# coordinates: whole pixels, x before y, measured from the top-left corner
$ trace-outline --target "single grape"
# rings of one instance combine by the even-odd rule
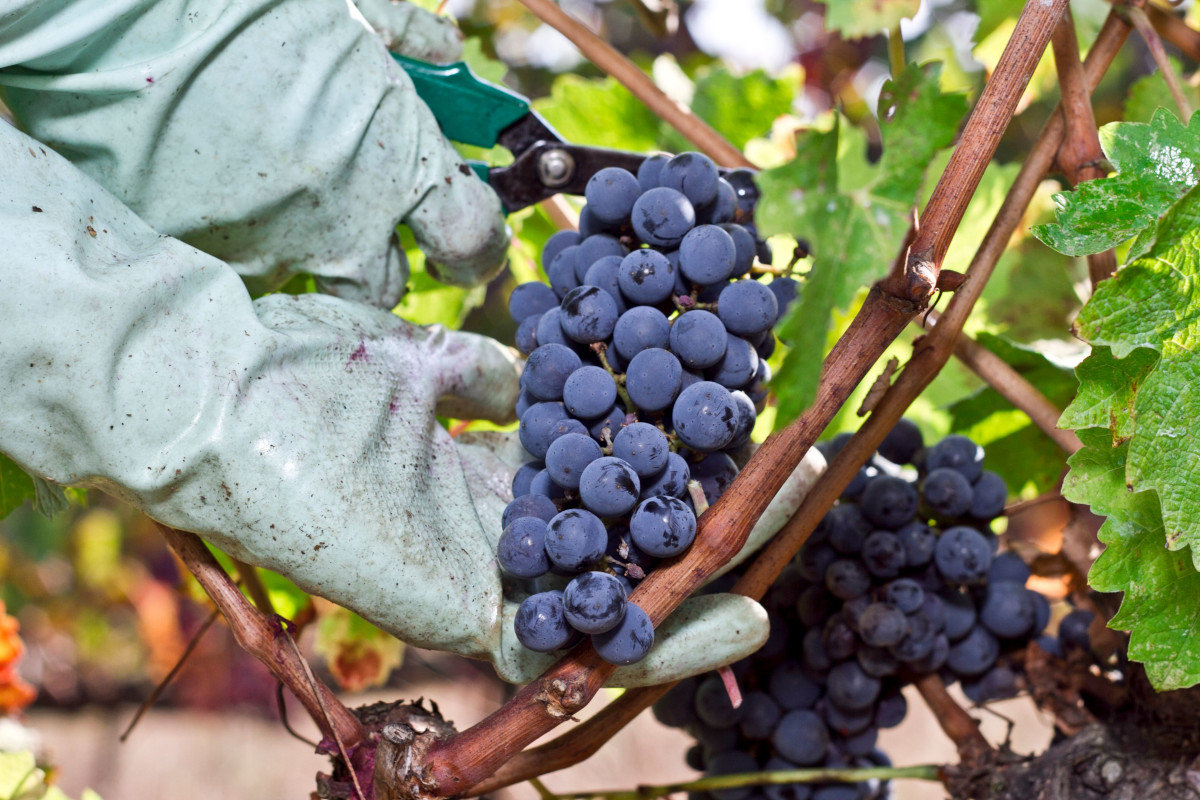
[[[768,692],[781,709],[788,711],[800,709],[812,708],[820,696],[821,688],[809,677],[804,672],[802,667],[796,661],[785,661],[777,666],[771,671],[768,681]]]
[[[829,732],[817,713],[804,709],[787,712],[780,720],[772,740],[776,751],[785,759],[802,766],[811,766],[819,763],[824,759],[829,746]]]
[[[567,377],[562,390],[564,406],[575,417],[584,420],[590,420],[601,416],[613,406],[618,395],[614,379],[608,372],[599,367],[588,365],[575,370]]]
[[[857,505],[851,504],[839,504],[828,511],[820,526],[822,535],[835,550],[844,555],[857,555],[861,550],[865,539],[873,530],[871,523],[865,517]]]
[[[1095,617],[1093,612],[1075,608],[1060,620],[1058,630],[1058,640],[1061,644],[1063,650],[1078,649],[1086,651],[1091,647],[1090,636],[1088,632],[1090,626]]]
[[[598,655],[609,663],[620,666],[632,664],[641,660],[648,654],[654,643],[655,637],[653,626],[646,612],[634,603],[627,603],[624,615],[620,622],[611,630],[593,636],[592,643]]]
[[[726,447],[730,450],[735,450],[749,443],[757,420],[757,413],[754,403],[744,391],[737,390],[730,393],[738,409],[738,419],[734,434]]]
[[[579,251],[579,245],[573,245],[565,248],[559,252],[546,268],[546,272],[553,292],[560,300],[572,289],[579,285],[576,269],[576,258]]]
[[[561,325],[561,308],[557,306],[546,311],[539,317],[535,333],[535,338],[538,345],[557,344],[567,346],[574,344],[566,336]]]
[[[530,483],[529,492],[533,494],[544,496],[554,501],[564,500],[566,496],[566,490],[551,480],[547,471],[543,469],[536,473]]]
[[[919,611],[907,616],[908,631],[902,639],[890,648],[891,654],[899,660],[908,664],[921,661],[929,656],[935,644],[938,633],[937,628],[931,618]]]
[[[871,480],[863,490],[859,504],[865,516],[877,526],[890,529],[897,529],[912,520],[917,511],[919,499],[916,489],[903,478],[887,475],[880,475]]]
[[[557,254],[570,245],[578,245],[582,239],[578,231],[562,230],[551,235],[544,246],[541,255],[541,264],[547,268]]]
[[[603,341],[611,336],[618,318],[618,309],[615,301],[606,291],[594,286],[578,286],[567,293],[562,301],[560,323],[567,336],[575,342],[586,344]]]
[[[718,179],[718,185],[717,194],[711,202],[700,207],[696,207],[696,214],[698,223],[705,224],[718,224],[732,222],[736,215],[737,209],[737,198],[735,189],[724,179]]]
[[[954,672],[963,677],[974,677],[982,674],[994,664],[999,652],[999,644],[995,637],[981,626],[977,625],[961,640],[950,647],[946,663]]]
[[[708,156],[694,152],[685,152],[671,158],[663,166],[659,174],[659,185],[683,193],[693,206],[702,206],[712,201],[717,194],[719,173],[715,164]]]
[[[643,480],[640,495],[643,500],[652,497],[671,497],[682,498],[687,490],[687,483],[690,479],[690,470],[687,461],[676,453],[668,453],[666,467],[653,477]]]
[[[764,740],[770,738],[782,714],[781,708],[767,693],[760,691],[751,691],[743,697],[743,715],[740,725],[741,734],[750,740]]]
[[[863,709],[851,710],[841,708],[832,703],[827,699],[823,699],[818,705],[817,709],[829,730],[843,737],[852,736],[867,729],[874,723],[874,708],[868,707]]]
[[[801,550],[797,557],[796,562],[804,579],[814,583],[823,583],[826,570],[838,557],[839,553],[826,542],[815,542],[809,541]],[[840,507],[835,506],[831,511]]]
[[[536,517],[518,517],[505,527],[497,545],[497,557],[501,567],[507,573],[520,578],[535,578],[545,573],[549,568],[545,547],[547,528],[546,522]]]
[[[983,449],[964,435],[951,434],[929,449],[925,461],[925,470],[931,471],[941,468],[957,469],[972,484],[982,476]]]
[[[530,494],[530,484],[533,478],[540,470],[544,469],[544,463],[540,462],[527,462],[520,467],[514,476],[511,488],[514,498],[518,498],[524,495]]]
[[[665,315],[657,309],[650,306],[635,306],[620,316],[613,331],[613,345],[620,354],[627,359],[631,359],[644,350],[655,348],[664,349],[668,347],[670,331],[670,325]]]
[[[868,605],[858,619],[859,633],[865,643],[873,647],[884,648],[899,644],[908,631],[908,619],[902,611],[888,604],[876,602]]]
[[[775,277],[767,286],[774,296],[777,302],[777,314],[775,323],[784,316],[799,294],[799,282],[792,277]]]
[[[907,701],[904,695],[898,691],[892,691],[882,695],[877,702],[874,721],[875,726],[882,729],[892,728],[900,724],[907,715]]]
[[[900,464],[911,463],[914,456],[923,446],[923,438],[919,428],[913,421],[903,417],[889,432],[880,445],[878,450],[879,454],[893,463]]]
[[[746,340],[728,333],[724,355],[716,364],[706,370],[705,374],[707,379],[720,384],[731,390],[736,390],[748,384],[754,377],[757,372],[759,360],[757,352]]]
[[[928,656],[909,663],[910,669],[919,674],[925,674],[940,671],[947,661],[951,646],[946,634],[937,634],[932,647]]]
[[[670,297],[675,285],[675,269],[663,254],[655,250],[643,248],[634,250],[623,258],[617,275],[618,285],[623,296],[632,302],[641,305],[654,305]]]
[[[985,521],[991,520],[1002,513],[1007,500],[1008,492],[1006,483],[1000,476],[993,472],[984,470],[973,486],[972,503],[969,510],[969,515],[978,520]]]
[[[989,585],[982,605],[979,611],[979,619],[981,624],[997,637],[1008,639],[1015,639],[1026,635],[1032,630],[1035,621],[1036,611],[1031,592],[1020,583],[1001,582]]]
[[[736,248],[733,240],[728,233],[716,225],[698,225],[690,230],[683,238],[678,248],[680,268],[686,278],[696,284],[716,284],[727,280],[731,275],[735,266]]]
[[[892,532],[880,530],[869,535],[863,543],[861,558],[868,571],[876,578],[889,579],[898,576],[906,563],[906,555],[899,537]]]
[[[626,371],[625,387],[631,401],[640,409],[651,412],[660,411],[670,406],[679,394],[682,381],[682,368],[677,357],[668,350],[657,348],[651,348],[642,351],[631,359]]]
[[[843,600],[849,600],[864,594],[870,589],[871,577],[860,561],[849,559],[839,559],[830,564],[825,577],[826,586],[833,595]]]
[[[644,192],[636,201],[631,213],[631,221],[636,235],[644,242],[655,247],[675,249],[695,223],[695,213],[693,205],[683,193],[667,187],[658,187]]]
[[[653,497],[641,502],[633,513],[629,523],[629,528],[634,544],[650,555],[665,558],[680,554],[692,544],[696,533],[696,518],[691,508],[683,500],[672,497]]]
[[[564,648],[570,643],[576,634],[566,620],[563,611],[563,593],[559,591],[549,591],[531,595],[521,602],[514,619],[514,627],[518,640],[527,648],[536,652],[548,652]]]
[[[719,677],[713,675],[700,683],[695,696],[695,712],[702,722],[713,728],[720,729],[732,728],[739,724],[744,713],[744,707],[733,708],[723,682]]]
[[[545,457],[546,469],[551,479],[560,486],[567,489],[578,489],[581,476],[588,465],[603,455],[600,447],[587,433],[570,433],[557,438],[549,447]]]
[[[674,728],[682,728],[698,720],[694,708],[696,691],[700,680],[693,677],[684,679],[652,704],[652,712],[655,718],[663,725]]]
[[[732,223],[727,223],[720,226],[731,238],[734,242],[735,248],[735,261],[731,277],[738,278],[746,275],[752,267],[756,254],[756,244],[753,236],[743,225]]]
[[[553,503],[543,496],[525,493],[517,496],[506,507],[503,513],[501,522],[502,528],[507,528],[510,523],[519,518],[526,517],[535,517],[547,522],[559,512]],[[524,468],[532,465],[523,465]]]
[[[617,517],[628,513],[637,503],[640,490],[640,481],[635,471],[627,462],[615,457],[603,457],[591,463],[585,470],[580,483],[580,496],[583,503],[589,510],[603,517]]]
[[[558,344],[546,344],[541,346],[529,356],[522,377],[525,387],[533,396],[543,401],[552,401],[561,400],[565,382],[571,374],[582,366],[581,358],[568,347]]]
[[[593,422],[589,422],[588,429],[590,435],[600,443],[606,446],[611,445],[612,440],[626,423],[627,416],[623,408],[619,405],[615,405]]]
[[[529,356],[538,346],[536,332],[542,314],[536,314],[527,317],[520,322],[514,336],[514,341],[517,348],[523,355]]]
[[[568,420],[567,411],[561,402],[540,402],[534,404],[522,414],[518,431],[519,438],[525,449],[537,459],[543,459],[552,440],[558,423]]]
[[[929,526],[920,522],[913,522],[903,526],[896,532],[906,553],[906,565],[911,568],[922,567],[930,563],[933,559],[938,537]]]
[[[590,571],[581,574],[572,579],[564,591],[563,598],[564,615],[572,627],[583,633],[596,634],[611,630],[618,626],[626,612],[626,591],[620,580],[606,572]]]
[[[594,234],[581,241],[575,257],[576,277],[581,285],[587,283],[585,277],[590,268],[600,261],[607,258],[615,258],[619,262],[627,252],[625,248],[616,237],[608,234]]]
[[[869,708],[879,695],[881,684],[879,680],[866,674],[856,662],[848,661],[835,666],[830,670],[827,683],[827,694],[833,704],[848,710],[861,710]]]
[[[603,556],[607,543],[607,533],[603,524],[595,514],[583,509],[571,509],[558,513],[547,525],[545,549],[551,564],[569,572],[576,572]]]
[[[771,328],[778,316],[778,302],[775,296],[767,286],[755,280],[739,280],[728,285],[721,291],[718,303],[718,316],[727,329],[740,336],[750,337],[759,335]]]
[[[924,599],[924,592],[917,582],[908,578],[899,578],[886,585],[885,590],[886,601],[906,614],[914,613],[921,609]]]
[[[627,461],[642,479],[650,478],[658,474],[666,467],[670,453],[668,440],[665,434],[655,426],[642,422],[635,422],[622,429],[614,438],[612,455]]]
[[[741,168],[729,171],[724,177],[736,191],[739,214],[746,217],[752,216],[760,195],[759,190],[754,180],[754,174],[750,169]]]
[[[638,168],[637,177],[641,191],[645,192],[659,186],[659,178],[662,168],[671,157],[661,154],[656,154],[647,157]]]
[[[703,310],[693,310],[682,314],[672,324],[669,339],[670,347],[685,367],[693,369],[703,369],[717,364],[724,355],[728,339],[727,332],[717,316]]]
[[[716,383],[709,381],[701,381],[680,392],[672,408],[672,419],[676,435],[688,447],[701,452],[709,452],[721,449],[732,439],[737,430],[738,410],[728,390]]]
[[[962,516],[970,510],[973,500],[973,492],[970,484],[960,471],[947,468],[939,468],[929,472],[925,478],[922,493],[934,516],[940,519],[952,519]]]
[[[975,624],[977,617],[975,605],[969,594],[961,591],[953,591],[948,593],[941,598],[944,611],[944,631],[951,641],[957,641],[966,635]]]
[[[989,569],[988,576],[989,583],[993,584],[1005,582],[1016,583],[1023,586],[1031,576],[1031,572],[1029,568],[1017,553],[1009,551],[995,556]]]
[[[616,167],[606,167],[596,172],[587,182],[584,192],[588,207],[596,218],[605,224],[619,224],[628,218],[641,191],[637,177],[624,169]]]
[[[938,540],[935,550],[935,562],[940,573],[949,582],[962,585],[980,582],[986,577],[992,558],[992,545],[979,531],[966,526],[955,526],[944,531]]]
[[[888,649],[864,644],[858,648],[855,655],[856,661],[865,673],[871,677],[882,678],[894,675],[899,671],[900,665],[899,660]]]
[[[551,288],[537,281],[533,281],[520,284],[514,288],[509,298],[508,305],[510,315],[518,324],[533,315],[538,315],[559,304],[559,300]]]

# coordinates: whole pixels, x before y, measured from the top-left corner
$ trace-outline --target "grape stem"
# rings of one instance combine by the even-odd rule
[[[1134,5],[1129,5],[1125,9],[1127,15],[1145,42],[1175,102],[1181,117],[1185,121],[1190,119],[1192,109],[1182,90],[1175,72],[1169,60],[1161,39],[1158,35],[1143,9]]]
[[[687,489],[697,516],[698,517],[704,513],[709,507],[709,503],[701,485],[697,480],[689,480],[687,483]]]
[[[906,767],[840,768],[818,768],[736,774],[707,777],[692,781],[669,784],[645,785],[629,790],[608,790],[558,794],[554,793],[541,794],[544,786],[538,789],[542,800],[587,800],[591,798],[604,798],[608,800],[650,800],[679,792],[702,792],[753,786],[840,782],[851,783],[873,780],[912,779],[944,782],[944,765],[918,765]]]
[[[625,375],[614,370],[607,357],[607,345],[602,342],[593,343],[591,348],[598,356],[603,367],[613,379],[616,386],[617,392],[627,414],[636,414],[637,409],[631,400],[625,387]],[[611,447],[611,441],[608,446]]]
[[[1164,9],[1149,4],[1146,10],[1149,19],[1161,37],[1179,49],[1185,55],[1193,61],[1200,61],[1200,33],[1189,26],[1186,21]]]

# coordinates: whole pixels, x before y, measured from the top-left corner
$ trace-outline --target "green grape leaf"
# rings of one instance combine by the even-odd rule
[[[1166,82],[1160,72],[1156,71],[1140,78],[1132,84],[1125,102],[1123,120],[1127,122],[1138,122],[1149,123],[1156,111],[1160,108],[1174,109],[1176,105]],[[1180,63],[1177,59],[1170,57],[1169,62],[1182,91],[1193,107],[1200,105],[1200,88],[1190,85],[1184,77]]]
[[[659,144],[660,120],[626,89],[612,78],[589,80],[573,75],[562,75],[553,82],[550,96],[535,100],[533,106],[566,140],[589,145],[640,152],[657,151]]]
[[[4,518],[26,501],[35,499],[35,488],[32,478],[23,470],[3,454],[0,454],[0,519]]]
[[[1184,688],[1200,682],[1200,615],[1195,614],[1196,599],[1200,594],[1200,574],[1194,569],[1189,552],[1166,550],[1158,497],[1154,491],[1131,492],[1126,483],[1128,443],[1113,447],[1109,433],[1098,428],[1078,432],[1085,447],[1069,459],[1071,470],[1062,488],[1067,499],[1091,506],[1092,510],[1107,517],[1098,535],[1106,547],[1091,569],[1088,582],[1099,592],[1124,592],[1120,609],[1109,623],[1110,627],[1130,632],[1129,657],[1144,663],[1150,681],[1160,690]]]
[[[1056,484],[1062,471],[1062,451],[1047,435],[1034,425],[1027,415],[1016,409],[994,389],[986,386],[973,394],[950,405],[951,430],[968,436],[985,448],[987,467],[1004,478],[1012,494],[1018,494],[1031,483],[1038,492],[1049,490]],[[1070,365],[1051,359],[1036,347],[1017,344],[996,335],[980,333],[976,341],[998,356],[1058,406],[1064,405],[1076,394],[1076,379]]]
[[[890,79],[884,84],[879,97],[878,116],[882,121],[883,153],[880,166],[880,179],[871,192],[876,196],[907,204],[912,203],[921,187],[926,169],[937,152],[953,143],[960,122],[969,110],[965,94],[943,94],[939,87],[940,66],[925,68],[909,65],[898,79]]]
[[[800,297],[777,326],[777,334],[790,348],[771,384],[778,398],[776,427],[787,424],[808,406],[815,394],[833,312],[847,308],[859,288],[882,276],[899,251],[927,167],[935,152],[952,141],[966,104],[961,97],[940,95],[938,88],[939,65],[910,65],[897,81],[889,83],[880,99],[884,156],[876,166],[865,161],[862,135],[835,116],[830,130],[809,129],[796,137],[796,155],[788,164],[759,173],[760,198],[755,217],[761,235],[788,234],[809,241],[814,263],[805,280]]]
[[[1160,354],[1149,348],[1139,348],[1123,359],[1115,359],[1110,348],[1098,346],[1093,348],[1089,357],[1077,366],[1076,375],[1079,381],[1079,392],[1060,418],[1059,427],[1077,430],[1088,428],[1106,428],[1112,430],[1114,446],[1134,435],[1134,398],[1146,376],[1158,363]]]
[[[759,69],[743,75],[735,75],[722,66],[704,71],[696,80],[691,107],[693,112],[719,132],[737,148],[742,149],[750,139],[768,135],[775,119],[790,110],[794,99],[797,83],[793,76],[774,78]]]
[[[825,26],[827,30],[840,32],[844,38],[855,39],[889,30],[900,23],[900,19],[911,18],[917,13],[920,4],[919,0],[818,0],[826,6]]]
[[[1197,182],[1197,170],[1200,163],[1200,117],[1194,116],[1186,127],[1169,110],[1161,109],[1154,113],[1150,123],[1122,122],[1105,125],[1100,132],[1101,144],[1105,154],[1118,173],[1114,176],[1081,184],[1073,191],[1055,195],[1059,207],[1056,222],[1034,226],[1033,233],[1049,246],[1067,255],[1078,256],[1101,252],[1131,239],[1154,226],[1158,219],[1174,202]],[[1140,240],[1133,253],[1139,256],[1149,248],[1150,242]]]

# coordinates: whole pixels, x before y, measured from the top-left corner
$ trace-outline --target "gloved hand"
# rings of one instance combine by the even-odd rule
[[[331,297],[271,295],[252,302],[233,267],[255,288],[268,288],[295,271],[311,272],[339,296],[390,308],[402,291],[407,271],[391,231],[398,220],[410,225],[442,276],[468,283],[488,277],[503,250],[503,226],[494,194],[466,173],[404,75],[340,0],[152,4],[103,0],[52,13],[43,2],[0,19],[0,79],[19,121],[50,147],[0,125],[0,411],[0,449],[32,472],[57,483],[99,487],[133,503],[167,524],[196,532],[237,558],[286,574],[305,590],[329,598],[412,644],[490,660],[507,680],[529,680],[553,658],[521,649],[512,631],[513,604],[504,602],[494,552],[513,471],[521,459],[514,437],[488,437],[456,445],[434,419],[435,411],[460,417],[510,420],[518,390],[516,361],[509,350],[483,337],[412,326],[384,310]],[[752,601],[727,595],[693,600],[660,629],[660,644],[644,662],[617,672],[614,683],[633,685],[679,677],[734,660],[756,648],[766,636],[765,613]],[[439,24],[373,4],[375,20],[388,14],[409,43],[414,24],[424,26],[417,55],[448,54],[454,43]],[[821,461],[813,454],[755,531],[759,542],[794,510]],[[51,146],[69,156],[102,187],[57,156]]]

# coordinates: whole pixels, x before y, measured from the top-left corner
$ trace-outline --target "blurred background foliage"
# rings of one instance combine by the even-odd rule
[[[0,598],[19,622],[26,649],[19,673],[38,690],[36,703],[56,707],[140,702],[170,670],[212,612],[207,600],[170,554],[152,521],[102,493],[69,490],[70,507],[51,518],[34,509],[35,482],[0,455]],[[824,4],[810,0],[562,0],[563,7],[640,64],[673,99],[690,107],[764,168],[787,164],[795,155],[797,132],[829,129],[836,114],[841,117],[838,168],[850,176],[868,169],[881,157],[882,140],[876,102],[889,75],[887,39],[868,24],[857,38],[826,29]],[[688,145],[621,87],[585,61],[566,39],[534,18],[515,0],[418,0],[421,5],[455,15],[466,35],[465,58],[480,75],[535,99],[535,106],[568,140],[635,151],[680,151]],[[1068,331],[1087,284],[1085,266],[1046,248],[1026,233],[1030,225],[1048,220],[1058,182],[1048,179],[1002,260],[967,329],[1032,380],[1061,407],[1074,392],[1073,366],[1083,355]],[[910,412],[930,438],[961,429],[987,448],[991,467],[1005,476],[1014,495],[1032,496],[1056,484],[1062,468],[1061,453],[1024,417],[953,360]],[[422,658],[404,667],[402,645],[343,609],[313,601],[280,576],[259,571],[277,611],[311,632],[305,644],[324,658],[324,676],[352,689],[404,684],[403,670],[418,668],[477,674],[488,667]],[[923,0],[901,28],[909,61],[941,63],[937,87],[973,102],[1012,31],[1020,0]],[[437,284],[424,270],[423,257],[403,230],[412,270],[408,294],[395,312],[416,322],[471,330],[511,343],[515,327],[507,312],[507,296],[517,283],[544,277],[538,261],[542,245],[557,226],[536,206],[512,216],[511,268],[488,286],[465,290]],[[217,623],[198,643],[185,669],[158,702],[192,708],[248,707],[275,714],[274,683]],[[1036,74],[964,220],[944,266],[964,270],[1036,133],[1059,98],[1049,55]],[[1093,97],[1097,123],[1144,118],[1170,98],[1143,46],[1132,38]],[[1101,0],[1075,0],[1071,3],[1082,44],[1090,41],[1110,7]],[[824,435],[854,429],[865,386],[851,399]],[[861,290],[848,308],[834,308],[828,345],[842,333],[865,293]],[[796,240],[785,234],[772,239],[777,267],[792,265]],[[926,198],[949,155],[945,149],[932,158],[923,192]],[[887,355],[908,358],[916,329],[897,340]],[[464,149],[464,154],[503,163],[508,154]],[[454,432],[484,423],[444,420]],[[311,291],[311,282],[299,277],[287,290]],[[755,434],[769,433],[773,419],[769,409]],[[793,264],[803,279],[811,260]],[[770,363],[777,369],[785,348]]]

